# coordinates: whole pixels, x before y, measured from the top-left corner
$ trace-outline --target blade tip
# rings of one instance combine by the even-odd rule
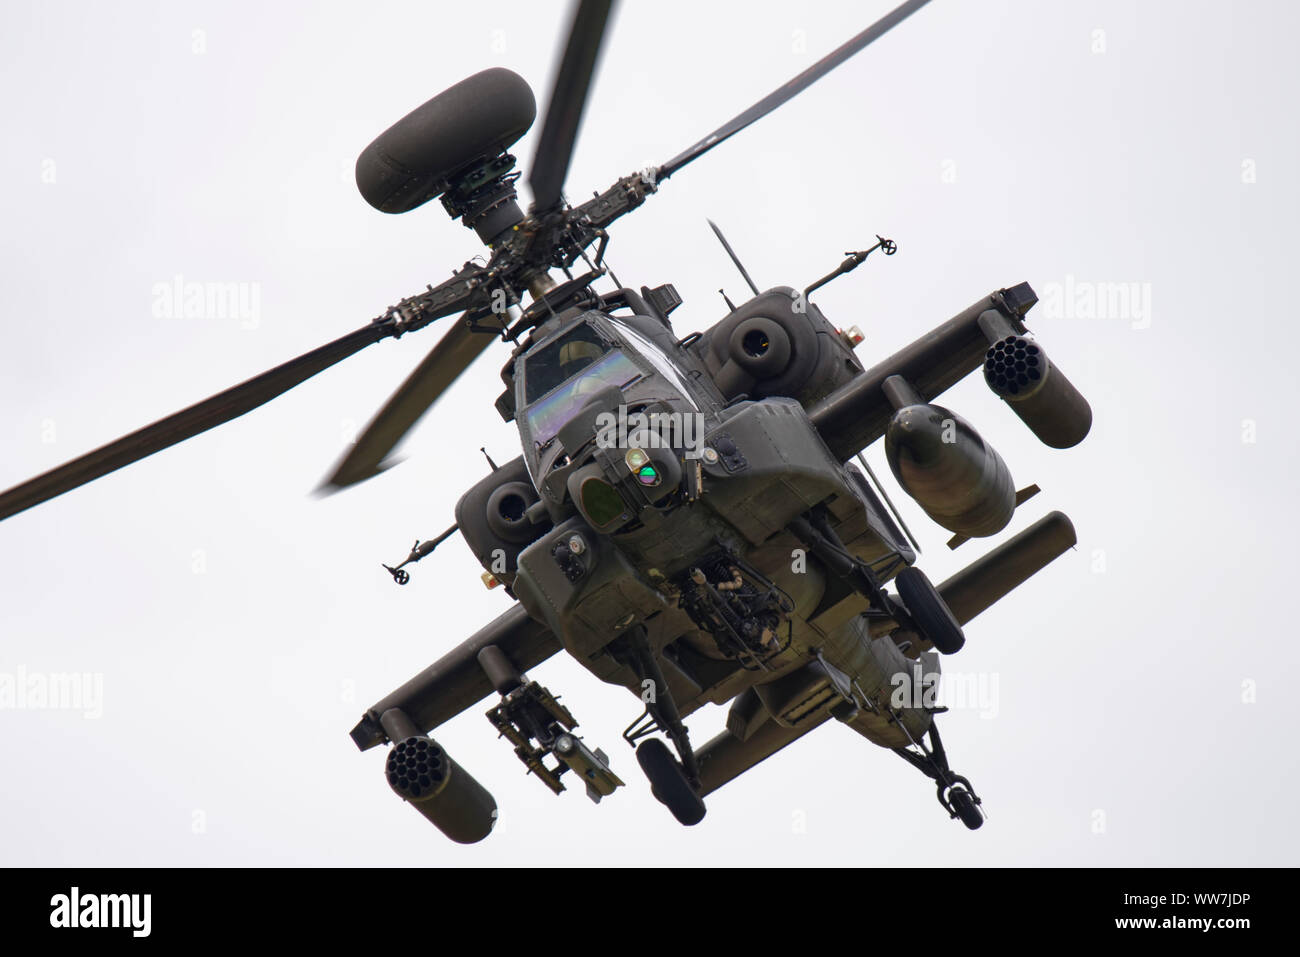
[[[405,456],[382,461],[372,469],[352,472],[344,469],[338,469],[319,484],[310,494],[316,498],[326,498],[367,481],[406,461]]]

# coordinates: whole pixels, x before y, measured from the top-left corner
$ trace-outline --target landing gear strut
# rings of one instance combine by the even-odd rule
[[[819,558],[830,572],[867,599],[871,606],[865,614],[875,618],[893,618],[905,627],[912,627],[943,654],[953,654],[962,648],[965,638],[960,625],[942,597],[921,570],[912,566],[902,569],[895,578],[901,601],[888,596],[870,566],[849,552],[822,512],[815,511],[792,521],[788,529]]]
[[[923,773],[935,781],[937,786],[936,798],[952,818],[959,818],[968,829],[975,830],[982,826],[985,819],[981,807],[982,802],[968,779],[953,772],[949,765],[937,727],[932,720],[928,733],[931,747],[926,748],[923,742],[914,742],[920,750],[919,753],[905,748],[898,748],[893,750]]]
[[[699,765],[677,707],[658,662],[648,641],[645,626],[637,625],[622,634],[610,647],[618,660],[632,669],[640,681],[649,683],[651,691],[644,714],[623,733],[626,741],[637,749],[637,760],[650,782],[653,796],[667,807],[681,824],[692,826],[704,818],[706,807],[698,793],[700,786]],[[656,732],[664,732],[672,741],[681,760],[676,759],[662,740],[652,738],[644,741],[638,746],[637,741]]]

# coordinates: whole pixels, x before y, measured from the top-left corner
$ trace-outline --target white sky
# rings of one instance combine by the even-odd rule
[[[936,2],[807,92],[681,173],[615,230],[609,258],[625,284],[674,282],[686,301],[673,320],[681,332],[708,327],[745,288],[704,222],[718,220],[759,284],[804,286],[883,233],[900,245],[817,295],[831,321],[862,326],[868,365],[995,289],[1027,279],[1041,292],[1134,282],[1151,307],[1116,316],[1031,313],[1031,327],[1094,406],[1094,432],[1077,450],[1047,450],[974,377],[943,397],[1002,451],[1018,483],[1043,486],[1007,535],[1055,507],[1072,515],[1081,545],[967,628],[968,646],[944,668],[997,681],[996,716],[961,708],[940,720],[952,762],[983,794],[991,820],[976,834],[944,818],[924,777],[843,727],[827,726],[712,796],[704,824],[684,830],[652,798],[621,733],[639,702],[558,658],[533,673],[571,708],[629,785],[597,808],[574,789],[557,798],[532,779],[475,707],[434,734],[497,798],[503,816],[492,838],[472,848],[455,847],[386,788],[380,750],[359,754],[346,735],[363,710],[505,608],[459,539],[444,545],[398,590],[380,567],[451,524],[454,500],[485,471],[480,444],[500,462],[516,455],[516,435],[492,411],[504,349],[491,352],[410,438],[404,466],[324,502],[308,496],[347,442],[436,339],[435,331],[379,345],[249,416],[0,524],[0,674],[86,672],[102,677],[102,718],[66,710],[0,709],[0,863],[17,864],[788,864],[1296,864],[1293,611],[1295,331],[1290,289],[1297,253],[1296,8],[1284,3]],[[354,328],[482,250],[437,204],[397,218],[372,211],[350,181],[355,154],[396,118],[460,78],[496,63],[520,71],[544,103],[567,5],[329,4],[8,2],[0,31],[0,309],[0,488],[8,486]],[[627,2],[613,25],[568,182],[573,198],[676,153],[884,13],[890,3],[715,4]],[[184,281],[248,283],[259,295],[257,320],[156,318],[154,285]],[[897,492],[936,582],[992,546],[979,540],[949,554],[944,532]],[[690,721],[697,743],[721,728],[724,711],[710,708]],[[515,151],[527,169],[533,135]]]

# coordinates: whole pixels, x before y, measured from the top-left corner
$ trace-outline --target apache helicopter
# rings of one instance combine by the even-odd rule
[[[512,346],[496,409],[518,426],[523,454],[491,471],[458,501],[454,526],[387,568],[399,585],[408,583],[410,566],[458,531],[483,566],[485,583],[505,589],[515,605],[367,711],[350,734],[360,750],[391,743],[384,771],[393,790],[457,843],[483,840],[498,819],[493,797],[431,738],[430,730],[497,693],[487,717],[529,770],[558,795],[570,771],[597,803],[623,784],[605,753],[575,734],[575,716],[526,672],[564,650],[600,679],[630,689],[643,711],[624,733],[656,797],[686,826],[701,821],[707,795],[832,718],[898,754],[935,782],[941,807],[973,830],[985,820],[977,791],[949,766],[932,705],[898,705],[894,693],[936,680],[942,656],[962,648],[964,625],[1076,543],[1068,517],[1053,511],[936,587],[915,564],[919,549],[860,453],[881,437],[896,481],[958,544],[1000,532],[1037,486],[1017,491],[1004,460],[968,423],[932,400],[975,369],[1045,445],[1066,449],[1082,441],[1092,424],[1090,407],[1025,327],[1036,297],[1027,282],[996,290],[870,369],[853,352],[861,334],[837,329],[808,298],[817,288],[896,245],[882,238],[803,290],[783,285],[760,292],[721,234],[717,234],[754,294],[704,331],[678,335],[669,317],[682,302],[672,285],[622,287],[604,262],[611,223],[639,206],[678,170],[773,110],[911,15],[928,0],[906,2],[758,103],[659,167],[628,175],[580,205],[566,203],[562,190],[611,6],[610,0],[581,0],[571,26],[528,179],[534,201],[526,215],[517,203],[514,145],[537,117],[527,82],[506,68],[487,69],[442,92],[394,124],[359,155],[355,179],[364,198],[380,211],[401,214],[439,197],[448,214],[476,232],[491,255],[392,307],[363,328],[0,494],[0,520],[245,413],[375,342],[405,335],[456,313],[459,317],[341,459],[323,487],[339,490],[380,473],[399,440],[481,353],[498,340]],[[684,720],[707,703],[729,706],[725,731],[697,748]],[[606,275],[616,288],[595,291]]]

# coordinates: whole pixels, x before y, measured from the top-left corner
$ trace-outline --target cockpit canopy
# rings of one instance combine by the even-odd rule
[[[527,355],[525,361],[525,404],[530,405],[610,351],[610,344],[590,325],[584,323],[573,327],[563,335]]]
[[[573,417],[594,394],[609,386],[621,389],[642,374],[634,362],[595,327],[585,322],[572,327],[562,335],[525,356],[523,371],[523,391],[525,407],[521,422],[535,446],[549,442],[566,422]]]
[[[699,408],[677,364],[634,323],[591,310],[564,329],[537,344],[517,360],[514,371],[518,423],[528,468],[535,481],[548,473],[561,453],[555,440],[562,427],[599,394],[617,390],[625,395],[627,403],[665,402],[684,411],[695,411]]]

